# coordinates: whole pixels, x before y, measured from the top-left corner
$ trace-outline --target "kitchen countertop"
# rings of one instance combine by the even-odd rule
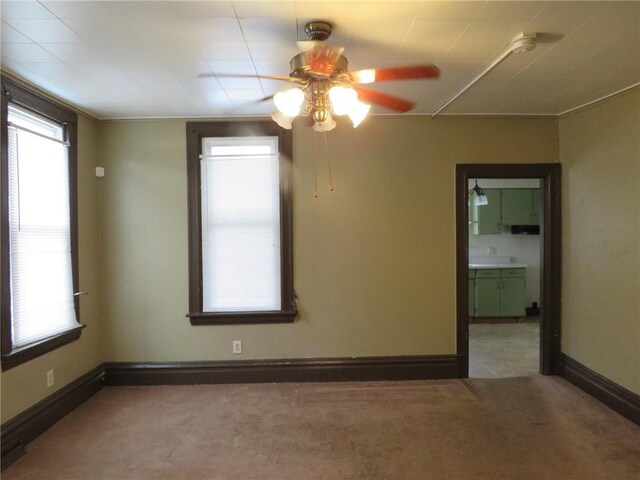
[[[469,264],[469,269],[475,269],[473,270],[482,269],[497,269],[518,268],[526,268],[527,266],[526,264],[514,263],[495,263],[493,264],[490,263],[486,264]]]

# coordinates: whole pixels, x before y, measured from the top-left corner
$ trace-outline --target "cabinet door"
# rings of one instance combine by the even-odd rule
[[[530,225],[534,223],[532,215],[533,211],[533,189],[502,189],[502,222],[506,225]]]
[[[484,191],[487,197],[488,205],[476,206],[472,205],[472,217],[473,225],[472,232],[475,234],[498,234],[502,232],[501,211],[501,193],[499,189],[488,189]]]
[[[476,293],[475,297],[476,313],[476,317],[497,317],[501,315],[500,300],[500,296],[501,278],[477,278],[475,282],[476,284]]]
[[[468,316],[472,317],[475,316],[475,280],[471,278],[469,280],[469,288],[468,293],[469,297]]]
[[[532,216],[532,222],[535,226],[540,224],[540,214],[541,210],[540,195],[540,189],[533,189],[533,202],[532,209],[533,207]]]
[[[502,278],[500,308],[501,312],[501,316],[525,316],[525,295],[526,283],[525,278]]]

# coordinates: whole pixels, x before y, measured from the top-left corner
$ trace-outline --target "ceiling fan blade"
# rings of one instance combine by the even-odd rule
[[[351,72],[349,74],[352,80],[356,83],[369,83],[385,81],[402,80],[428,78],[438,78],[440,75],[440,69],[431,63],[426,65],[367,69]]]
[[[263,98],[242,103],[237,103],[232,107],[225,110],[228,115],[233,115],[242,112],[247,108],[254,106],[273,99],[274,95],[263,97]]]
[[[273,99],[275,95],[275,94],[271,95],[270,95],[244,104],[244,106],[248,105],[259,104]]]
[[[398,97],[397,97],[373,90],[357,86],[354,87],[358,94],[358,98],[362,101],[379,105],[403,113],[411,110],[416,104]]]
[[[265,75],[241,74],[222,74],[206,73],[198,74],[198,78],[220,77],[225,78],[254,78],[270,80],[278,80],[285,81],[293,83],[304,83],[304,80],[294,77],[285,76]]]

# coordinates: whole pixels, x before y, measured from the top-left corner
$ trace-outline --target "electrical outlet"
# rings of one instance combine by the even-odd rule
[[[242,354],[242,341],[238,340],[234,341],[233,342],[233,354]]]
[[[46,376],[46,380],[47,388],[51,388],[54,384],[54,369],[47,371]]]
[[[489,255],[497,255],[497,247],[489,247],[488,250]]]

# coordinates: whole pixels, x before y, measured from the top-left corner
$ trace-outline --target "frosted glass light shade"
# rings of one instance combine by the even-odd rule
[[[340,86],[334,86],[329,91],[329,96],[334,114],[340,116],[348,114],[353,107],[354,103],[358,102],[357,95],[354,89]]]
[[[348,114],[353,124],[355,129],[364,119],[370,110],[371,106],[363,103],[358,100],[356,100],[351,106]]]
[[[304,100],[304,92],[298,88],[294,88],[287,91],[277,93],[274,97],[274,103],[278,110],[284,114],[291,117],[297,116],[300,112],[301,107]]]
[[[285,129],[292,129],[292,123],[295,117],[286,115],[279,111],[274,111],[276,112],[271,113],[271,118],[281,127]]]
[[[474,205],[479,206],[488,205],[488,199],[486,195],[482,194],[483,195],[475,195],[474,201]]]

